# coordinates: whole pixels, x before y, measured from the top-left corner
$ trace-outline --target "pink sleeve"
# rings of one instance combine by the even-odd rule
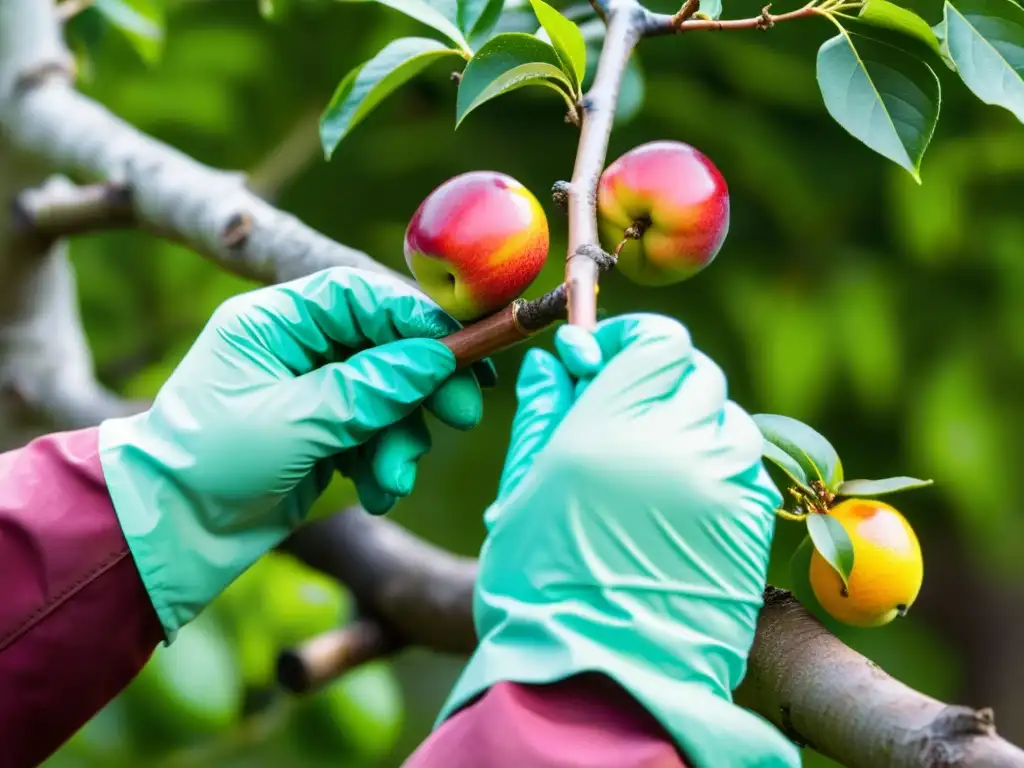
[[[501,682],[442,724],[404,764],[402,768],[479,768],[483,766],[529,766],[533,768],[562,768],[569,765],[579,768],[687,768],[671,739],[649,713],[610,679],[596,675],[581,675],[552,685],[532,686]]]
[[[164,635],[134,564],[107,493],[99,458],[96,428],[45,436],[18,450],[0,455],[0,664],[0,767],[21,768],[38,765],[125,687],[140,670]]]

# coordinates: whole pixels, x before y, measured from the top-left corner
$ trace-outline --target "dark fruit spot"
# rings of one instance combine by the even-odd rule
[[[897,613],[898,617],[902,618],[906,616],[908,612],[909,608],[906,604],[901,604],[896,606]]]
[[[849,597],[849,591],[848,589],[844,584],[841,588],[840,592],[841,596],[845,598]]]
[[[448,273],[447,275],[447,279],[450,285],[454,286],[456,282],[456,278],[455,277],[452,273]]]

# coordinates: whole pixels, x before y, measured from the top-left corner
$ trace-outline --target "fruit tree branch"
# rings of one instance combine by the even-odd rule
[[[696,30],[769,29],[777,23],[822,13],[814,1],[798,10],[778,15],[769,14],[770,4],[764,7],[759,17],[736,20],[715,20],[693,17],[699,10],[699,0],[686,0],[677,14],[658,14],[649,12],[635,0],[590,0],[595,11],[606,23],[606,31],[594,81],[580,103],[581,130],[571,183],[559,193],[566,194],[569,225],[565,281],[569,322],[589,328],[596,324],[597,284],[601,265],[593,257],[600,249],[596,210],[599,180],[604,168],[623,74],[634,49],[641,38],[667,35]],[[825,0],[834,4],[840,0]]]
[[[608,25],[593,84],[581,102],[581,130],[573,174],[568,189],[568,256],[566,266],[566,284],[569,322],[591,328],[596,324],[597,282],[600,265],[593,254],[600,247],[596,211],[598,183],[604,166],[623,74],[633,50],[643,34],[648,14],[635,0],[612,0],[607,5],[599,4]]]
[[[647,37],[673,35],[685,32],[704,30],[720,31],[729,30],[766,30],[772,28],[775,24],[822,14],[822,10],[816,5],[817,0],[796,10],[781,14],[770,14],[771,3],[764,6],[759,16],[743,19],[718,20],[703,18],[692,18],[699,4],[688,0],[677,14],[649,14],[643,35]]]
[[[14,229],[27,235],[34,234],[53,239],[102,230],[134,227],[136,222],[132,204],[130,189],[126,186],[104,182],[82,186],[69,184],[51,185],[23,190],[14,200],[12,213]]]
[[[836,759],[850,768],[917,768],[921,766],[969,766],[973,768],[1019,768],[1024,765],[1024,752],[997,736],[991,711],[948,705],[909,688],[842,643],[787,592],[768,587],[745,680],[737,692],[737,701],[767,718],[795,741]],[[285,550],[346,584],[365,611],[377,620],[377,627],[369,631],[364,619],[347,645],[365,660],[366,644],[359,646],[358,635],[382,648],[414,644],[447,653],[470,653],[476,644],[472,616],[472,592],[476,561],[453,556],[415,537],[388,519],[373,517],[355,507],[305,527],[284,544]],[[338,645],[327,641],[328,635],[285,657],[290,671],[313,673],[300,680],[307,687],[315,681],[317,669],[332,668],[320,681],[351,668],[339,660]],[[304,668],[302,651],[313,665]],[[391,643],[380,640],[390,632]]]

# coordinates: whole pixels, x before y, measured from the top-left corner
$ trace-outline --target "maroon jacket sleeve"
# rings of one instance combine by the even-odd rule
[[[40,764],[132,680],[163,638],[162,629],[137,572],[108,495],[98,455],[97,429],[43,436],[23,448],[0,455],[0,717],[0,767],[26,768]]]
[[[620,687],[608,678],[595,675],[581,675],[555,684],[531,686],[508,682],[498,684],[443,723],[404,764],[402,768],[507,768],[512,765],[534,768],[687,768],[671,739],[654,718]]]
[[[40,764],[134,679],[164,635],[137,571],[108,496],[98,455],[97,429],[45,436],[20,449],[0,456],[0,767],[29,768]],[[686,768],[670,739],[649,714],[615,684],[604,678],[581,676],[550,686],[526,686],[504,682],[445,722],[412,756],[404,768],[506,768],[511,765],[539,768]]]

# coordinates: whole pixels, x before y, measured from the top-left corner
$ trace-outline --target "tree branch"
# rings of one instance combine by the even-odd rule
[[[920,766],[969,766],[973,768],[1022,768],[1024,753],[995,734],[992,711],[946,705],[899,682],[835,637],[787,592],[768,587],[745,680],[737,692],[737,702],[763,715],[791,738],[853,768],[916,768]],[[284,545],[282,549],[349,586],[358,602],[377,622],[372,633],[377,646],[390,652],[406,645],[419,645],[442,653],[471,653],[476,643],[472,618],[472,595],[476,561],[453,556],[419,539],[385,518],[371,517],[355,507],[300,529]],[[303,671],[306,691],[355,666],[335,662],[328,676],[321,673],[345,652],[334,648],[328,638],[343,636],[335,632],[288,655],[289,662]]]
[[[597,5],[607,22],[607,30],[593,84],[582,100],[582,125],[573,174],[568,189],[568,210],[569,224],[566,280],[569,322],[589,328],[596,324],[596,310],[597,280],[601,265],[594,258],[594,249],[600,248],[596,214],[598,182],[603,171],[623,74],[633,50],[644,32],[648,14],[635,0],[613,0],[606,7],[602,4]]]
[[[0,451],[15,447],[45,429],[81,427],[137,409],[138,405],[123,401],[96,382],[91,356],[79,317],[74,274],[68,259],[66,241],[27,236],[12,207],[3,206],[0,217]],[[35,156],[21,151],[8,121],[27,85],[47,78],[56,83],[64,81],[66,57],[54,8],[48,2],[0,2],[0,128],[0,198],[10,203],[24,187],[39,187],[41,192],[59,198],[73,188],[68,179],[51,175],[50,165]]]
[[[673,35],[685,32],[704,30],[720,31],[729,30],[766,30],[772,28],[775,24],[822,14],[820,9],[815,6],[816,1],[794,11],[776,15],[770,14],[771,2],[763,7],[760,16],[744,19],[716,20],[704,18],[692,18],[700,4],[687,0],[679,12],[673,15],[649,13],[643,33],[645,37]]]
[[[22,191],[14,200],[12,215],[15,230],[27,235],[34,235],[54,239],[110,229],[130,228],[136,226],[130,191],[127,186],[104,182],[83,186],[68,184],[51,185]]]

